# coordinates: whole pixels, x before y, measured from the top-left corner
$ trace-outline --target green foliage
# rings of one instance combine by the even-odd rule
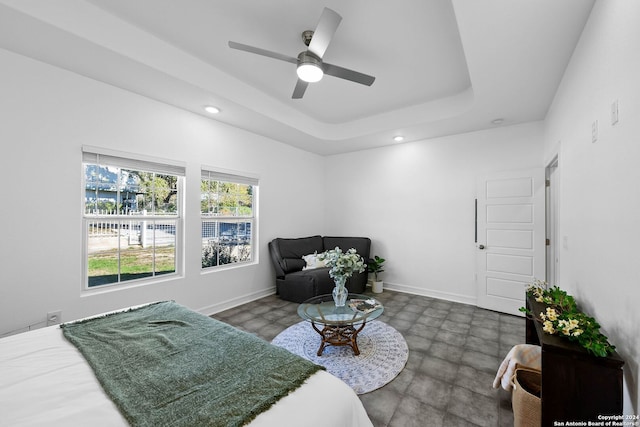
[[[546,311],[537,314],[523,307],[518,309],[530,318],[543,324],[543,330],[547,333],[560,336],[576,342],[590,353],[599,357],[605,357],[614,352],[615,347],[609,343],[607,337],[600,332],[600,325],[591,317],[579,310],[574,298],[565,291],[556,286],[548,288],[545,282],[537,281],[527,288],[527,295],[533,298],[538,302],[546,305]]]
[[[366,268],[364,260],[353,247],[345,252],[343,252],[339,247],[335,247],[335,249],[329,250],[319,254],[318,259],[325,262],[326,266],[330,267],[329,274],[331,278],[345,280],[353,275],[354,272],[364,272]]]
[[[231,250],[229,246],[225,247],[217,243],[204,246],[202,252],[202,267],[204,268],[221,265],[227,264],[231,262]]]
[[[140,182],[139,187],[144,194],[139,209],[146,209],[157,213],[164,212],[175,212],[177,209],[176,194],[177,196],[177,177],[172,175],[163,175],[147,172],[135,172]]]
[[[201,212],[204,214],[211,214],[227,216],[252,216],[253,188],[251,185],[213,181],[203,179],[201,182]]]
[[[98,210],[110,212],[116,209],[116,205],[114,201],[110,201],[100,200],[96,203],[96,207]]]
[[[384,272],[383,265],[386,260],[376,255],[375,255],[373,259],[369,259],[367,266],[368,266],[368,271],[369,273],[373,273],[375,278],[375,281],[378,281],[378,274]]]
[[[210,242],[210,244],[203,246],[202,253],[202,268],[212,267],[222,265],[245,261],[249,261],[251,257],[251,245],[225,245],[218,242]]]

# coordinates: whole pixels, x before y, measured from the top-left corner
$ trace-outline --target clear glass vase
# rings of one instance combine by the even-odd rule
[[[348,294],[348,291],[345,286],[346,282],[346,277],[337,277],[339,278],[334,278],[335,286],[332,292],[332,294],[336,307],[341,307],[345,306]]]

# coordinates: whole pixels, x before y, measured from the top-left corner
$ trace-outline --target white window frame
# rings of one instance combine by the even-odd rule
[[[201,272],[207,272],[216,271],[232,267],[238,267],[250,265],[257,263],[258,257],[258,201],[259,179],[256,175],[248,173],[228,170],[209,166],[201,166],[201,182],[204,180],[248,185],[252,186],[252,204],[251,215],[236,215],[206,214],[201,211],[201,259],[204,251],[205,239],[208,239],[203,234],[204,226],[206,222],[245,223],[250,223],[250,254],[248,260],[231,262],[217,265],[205,266],[201,265]],[[202,203],[203,197],[202,189],[200,194]]]
[[[86,292],[93,292],[108,289],[123,288],[158,282],[184,276],[184,215],[185,197],[184,184],[186,168],[184,163],[155,157],[107,149],[100,147],[82,146],[82,194],[83,252],[83,269],[82,290]],[[87,163],[96,164],[133,170],[178,176],[176,186],[177,194],[175,215],[156,215],[155,212],[138,215],[134,217],[136,221],[170,221],[175,222],[175,251],[174,255],[175,271],[170,273],[158,274],[153,270],[152,276],[121,281],[119,271],[117,282],[89,287],[89,223],[106,217],[98,213],[86,213],[86,184],[85,167]],[[132,216],[125,214],[112,214],[105,218],[115,221],[132,221]],[[118,244],[118,251],[122,250]]]

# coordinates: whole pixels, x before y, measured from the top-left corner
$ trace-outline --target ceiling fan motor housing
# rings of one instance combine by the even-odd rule
[[[311,52],[309,51],[302,51],[298,56],[298,65],[307,64],[314,65],[318,67],[321,67],[322,61],[321,59]]]

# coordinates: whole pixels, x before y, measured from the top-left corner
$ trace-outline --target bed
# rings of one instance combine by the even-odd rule
[[[103,375],[94,370],[96,363],[91,356],[83,355],[86,350],[71,343],[69,336],[65,337],[71,327],[62,328],[56,325],[0,339],[0,424],[14,426],[39,426],[44,425],[63,426],[86,425],[96,426],[145,425],[147,417],[143,414],[140,422],[130,422],[130,415],[117,405],[105,389]],[[247,421],[250,427],[281,426],[323,426],[327,425],[351,427],[372,425],[358,397],[347,385],[323,370],[309,374],[300,386],[282,396],[274,403],[269,403],[264,410]],[[91,326],[95,319],[116,318],[124,314],[140,311],[140,307],[129,309],[70,323],[73,327],[86,323]],[[251,338],[255,337],[210,318],[181,307],[190,316],[204,322],[205,330],[209,331],[210,321],[219,323]],[[198,425],[237,425],[237,419],[230,421],[216,418],[204,423],[199,420]],[[146,368],[139,371],[157,374],[159,368],[145,359]],[[185,369],[171,370],[179,372],[180,381],[192,382],[191,373],[184,373]],[[221,383],[230,380],[227,369],[214,375]],[[225,406],[223,401],[215,401],[220,403],[203,402],[199,407]],[[135,357],[130,356],[116,359],[124,361],[123,370]],[[176,425],[170,418],[163,418],[164,422],[153,425]],[[216,342],[217,346],[232,346],[227,335],[226,343]],[[200,396],[209,396],[209,391],[201,393],[203,387],[197,386]],[[201,354],[194,354],[192,359],[208,359]],[[146,407],[144,402],[135,402],[132,407]],[[244,363],[235,360],[234,352],[229,352],[234,364]],[[144,341],[136,336],[133,341]],[[198,381],[196,372],[192,381]],[[86,335],[99,335],[92,331]],[[108,363],[114,357],[106,357]],[[282,350],[263,342],[274,349]],[[272,356],[261,356],[262,360]],[[139,393],[142,399],[146,393]],[[216,394],[211,390],[212,399]],[[110,338],[102,341],[112,342]],[[211,363],[205,360],[201,363]]]

